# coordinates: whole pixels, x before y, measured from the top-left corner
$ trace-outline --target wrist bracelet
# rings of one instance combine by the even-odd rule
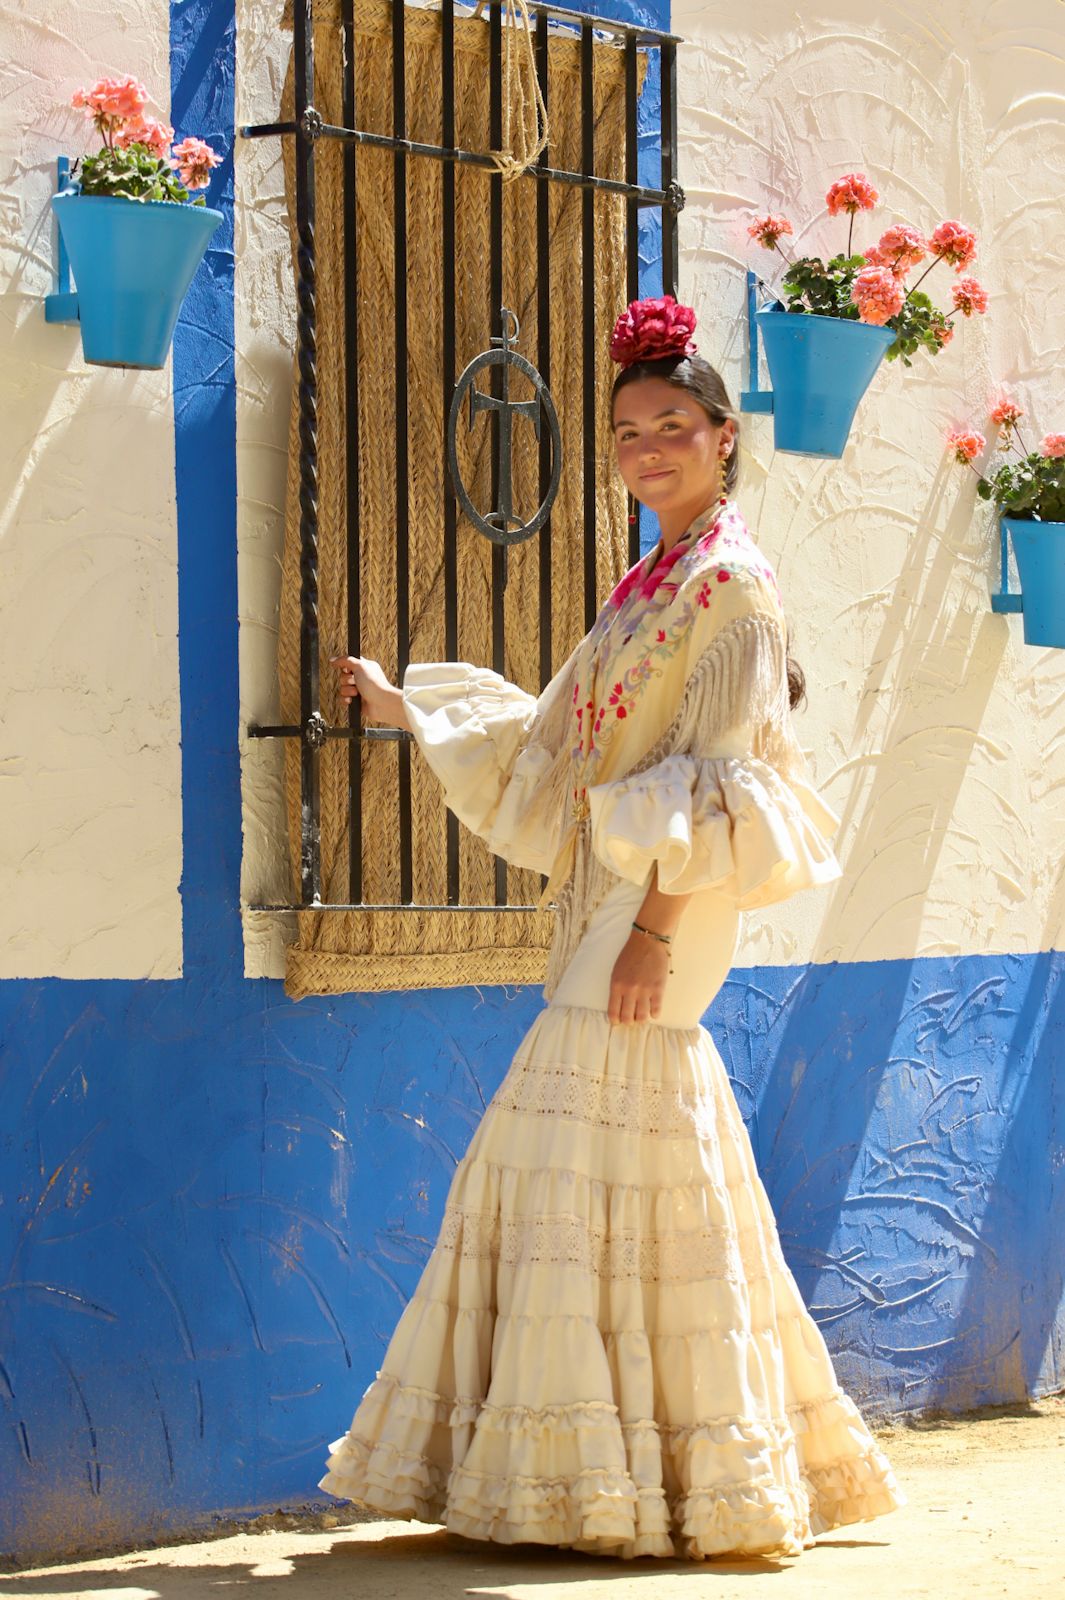
[[[659,941],[668,946],[672,943],[672,935],[666,935],[647,928],[635,921],[630,924],[632,928]]]

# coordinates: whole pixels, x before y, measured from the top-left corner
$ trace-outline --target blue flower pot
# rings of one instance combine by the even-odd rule
[[[1065,523],[1003,517],[1002,522],[1010,537],[1016,557],[1021,587],[1023,634],[1026,644],[1065,648]]]
[[[769,309],[755,313],[772,383],[775,448],[779,451],[837,459],[844,453],[855,411],[895,336],[892,330],[871,324],[831,317]]]
[[[157,369],[165,364],[181,305],[214,231],[223,220],[221,211],[189,204],[65,192],[53,197],[51,203],[68,253],[77,293],[84,359],[91,364]]]

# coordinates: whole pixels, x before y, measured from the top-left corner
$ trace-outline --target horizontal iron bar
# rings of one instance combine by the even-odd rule
[[[497,164],[491,155],[383,135],[321,123],[316,135],[414,155],[421,155],[497,171]],[[527,169],[521,176],[569,184],[575,187],[620,194],[642,205],[653,206],[671,205],[674,195],[666,190],[628,184],[624,182],[572,171],[534,165]],[[298,124],[294,122],[277,123],[243,126],[240,131],[243,137],[254,138],[298,132]]]
[[[360,738],[382,740],[408,740],[413,737],[407,730],[382,727],[356,727],[324,725],[316,735],[316,739],[329,737],[345,739]],[[295,725],[277,725],[273,726],[251,725],[247,729],[249,737],[262,738],[306,737],[306,729]]]
[[[564,22],[575,21],[579,23],[590,22],[597,31],[610,32],[623,36],[634,34],[640,39],[655,43],[662,41],[679,43],[684,42],[682,37],[650,29],[640,23],[628,23],[546,3],[541,0],[529,0],[527,9],[533,14],[540,13]],[[498,7],[503,4],[503,0],[484,0],[485,5]]]
[[[485,905],[451,904],[392,903],[357,904],[317,902],[306,905],[287,903],[249,904],[243,908],[251,912],[361,912],[403,911],[416,912],[535,912],[538,908],[534,905],[495,904]]]

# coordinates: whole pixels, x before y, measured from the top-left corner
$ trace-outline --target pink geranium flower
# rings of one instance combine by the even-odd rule
[[[934,325],[931,330],[932,334],[940,348],[945,347],[954,338],[954,329],[949,323],[944,322],[939,324]]]
[[[181,181],[186,189],[193,190],[208,187],[211,170],[219,165],[223,159],[205,141],[193,137],[189,137],[173,147],[173,165],[177,167]]]
[[[932,254],[954,266],[957,271],[965,270],[976,257],[976,235],[962,223],[951,219],[940,223],[927,242]]]
[[[71,104],[73,108],[83,110],[92,121],[106,144],[110,144],[115,133],[119,131],[125,120],[137,117],[147,101],[147,92],[142,84],[130,75],[122,78],[103,78],[88,89],[79,89],[72,95]]]
[[[1048,434],[1040,442],[1039,451],[1042,456],[1050,458],[1058,458],[1065,457],[1065,434]]]
[[[926,241],[916,228],[906,224],[897,224],[885,230],[877,244],[864,252],[866,264],[887,268],[898,277],[905,277],[912,267],[924,259],[927,247]]]
[[[898,279],[888,268],[879,266],[865,267],[858,273],[851,288],[851,299],[858,307],[861,320],[867,323],[882,325],[899,312],[904,302],[904,292]]]
[[[837,215],[844,210],[853,216],[859,210],[871,210],[878,200],[878,193],[863,173],[852,173],[839,178],[829,188],[826,195],[826,204],[830,215]]]
[[[983,452],[986,446],[986,439],[980,432],[961,430],[949,430],[947,437],[948,446],[952,451],[957,462],[969,465]]]
[[[781,215],[768,214],[756,219],[747,229],[749,237],[756,240],[766,249],[775,249],[781,236],[794,234],[790,220]]]
[[[952,286],[952,296],[956,310],[969,317],[975,313],[984,314],[988,305],[988,295],[981,285],[971,275],[958,279]]]
[[[1003,386],[994,398],[990,413],[990,420],[997,425],[1011,428],[1020,420],[1024,413],[1022,409],[1005,385]]]
[[[168,156],[175,130],[167,123],[154,117],[139,113],[125,121],[115,136],[115,145],[120,148],[126,148],[135,143],[145,146],[158,158],[163,159]]]

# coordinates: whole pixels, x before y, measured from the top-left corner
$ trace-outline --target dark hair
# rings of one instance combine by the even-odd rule
[[[632,383],[649,379],[660,379],[690,394],[702,407],[717,428],[730,419],[735,427],[734,444],[728,456],[725,473],[725,487],[731,493],[739,477],[739,450],[740,420],[721,375],[702,356],[695,354],[690,356],[670,356],[665,358],[640,360],[622,369],[614,381],[611,398],[612,413],[619,392]],[[797,662],[787,653],[786,664],[790,707],[794,710],[806,697],[805,675]]]

